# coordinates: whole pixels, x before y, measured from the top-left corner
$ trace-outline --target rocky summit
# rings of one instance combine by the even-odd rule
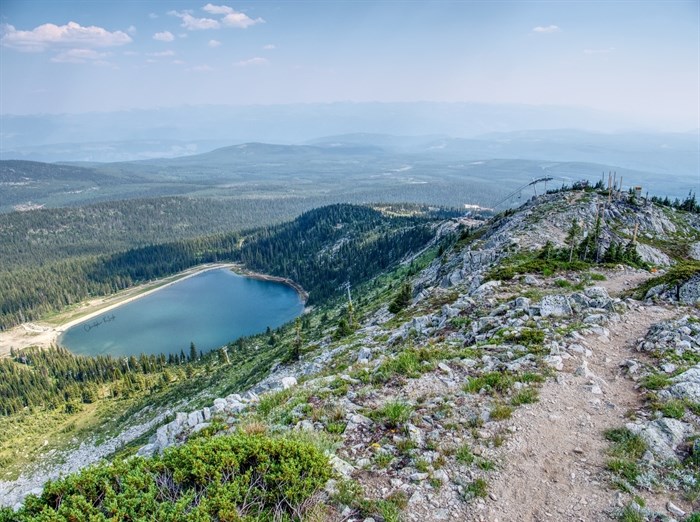
[[[132,454],[149,459],[195,440],[242,432],[300,437],[322,447],[333,472],[302,518],[313,520],[511,521],[518,520],[698,520],[700,481],[700,276],[696,260],[700,234],[700,216],[619,194],[584,187],[538,196],[521,207],[483,221],[467,216],[446,220],[434,228],[432,243],[371,284],[352,289],[350,307],[343,301],[326,317],[321,336],[303,338],[299,357],[275,362],[265,377],[219,398],[205,391],[174,404],[149,407],[134,414],[127,429],[108,440],[86,440],[80,448],[44,460],[15,481],[0,483],[0,503],[19,509],[26,494],[40,494],[43,483],[102,459],[130,442]],[[408,302],[400,301],[401,285],[411,287]],[[345,321],[346,332],[335,326],[336,316]]]

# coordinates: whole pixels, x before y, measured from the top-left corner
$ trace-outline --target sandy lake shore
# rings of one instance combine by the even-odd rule
[[[223,268],[229,268],[241,275],[262,280],[275,281],[289,285],[297,291],[301,299],[306,301],[308,295],[301,286],[290,280],[249,271],[240,265],[231,263],[216,263],[197,266],[172,276],[142,284],[119,292],[110,296],[100,297],[84,301],[44,321],[27,322],[8,330],[0,332],[0,358],[9,355],[11,349],[20,350],[31,346],[35,346],[44,348],[56,344],[60,335],[69,328],[82,322],[98,316],[120,306],[150,294],[175,283],[206,271]]]

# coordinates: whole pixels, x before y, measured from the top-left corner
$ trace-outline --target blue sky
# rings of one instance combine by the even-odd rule
[[[330,1],[326,2],[136,1],[62,1],[4,0],[0,5],[0,113],[81,112],[201,104],[263,104],[350,101],[462,101],[585,106],[635,116],[641,121],[681,129],[698,128],[700,80],[700,5],[699,1],[475,2]]]

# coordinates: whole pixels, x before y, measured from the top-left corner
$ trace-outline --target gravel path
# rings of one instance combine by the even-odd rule
[[[674,316],[674,311],[658,307],[641,307],[623,315],[620,322],[609,327],[610,337],[593,335],[580,342],[593,352],[586,360],[588,371],[580,358],[569,359],[565,368],[556,378],[543,386],[539,403],[516,410],[511,423],[514,433],[505,446],[503,457],[504,467],[490,484],[490,497],[480,511],[476,511],[471,519],[490,522],[559,520],[564,521],[594,521],[611,520],[609,513],[619,502],[619,494],[610,487],[603,474],[609,445],[603,436],[604,430],[624,425],[626,412],[642,407],[641,398],[632,381],[624,377],[619,370],[619,364],[631,357],[634,343],[645,335],[650,325]]]

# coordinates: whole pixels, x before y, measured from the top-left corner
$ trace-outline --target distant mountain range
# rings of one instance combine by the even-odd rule
[[[0,131],[0,158],[46,161],[116,161],[168,157],[204,152],[229,144],[251,142],[298,144],[320,137],[362,132],[393,135],[442,136],[473,138],[489,133],[506,133],[528,129],[552,129],[573,128],[599,132],[615,132],[645,129],[642,125],[618,115],[579,107],[465,103],[347,103],[252,106],[188,106],[162,109],[78,114],[3,115]]]

